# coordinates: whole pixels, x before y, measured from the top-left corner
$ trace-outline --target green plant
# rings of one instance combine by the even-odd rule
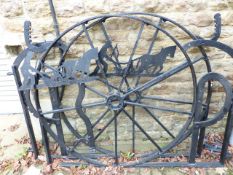
[[[131,152],[121,152],[121,156],[125,159],[130,160],[134,157],[135,153]]]
[[[82,170],[87,168],[87,165],[85,164],[80,164],[79,168]]]
[[[21,151],[17,154],[16,153],[16,158],[19,159],[20,159],[26,156],[28,152],[28,148],[27,147],[23,147]]]

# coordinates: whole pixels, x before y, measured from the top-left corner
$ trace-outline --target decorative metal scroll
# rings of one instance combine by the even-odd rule
[[[25,21],[24,32],[25,40],[28,47],[16,59],[12,67],[28,129],[34,156],[38,157],[38,150],[30,118],[30,112],[39,119],[45,151],[48,163],[52,163],[52,154],[50,150],[50,138],[56,141],[60,148],[60,153],[57,157],[65,158],[62,166],[78,166],[82,164],[93,164],[97,166],[108,166],[101,158],[108,158],[115,165],[130,167],[194,166],[199,167],[222,166],[228,155],[227,149],[233,122],[232,93],[232,88],[228,81],[220,74],[212,73],[207,54],[202,47],[212,47],[220,49],[233,57],[233,49],[223,43],[217,41],[221,31],[221,19],[219,14],[215,15],[215,32],[210,40],[195,36],[181,25],[167,18],[155,14],[143,13],[125,13],[114,15],[105,15],[93,17],[76,24],[57,36],[56,40],[37,43],[31,42],[31,25],[30,21]],[[134,32],[137,37],[127,61],[122,60],[121,50],[116,42],[112,39],[106,27],[106,21],[117,19],[131,20],[140,24],[139,32]],[[185,70],[190,67],[191,81],[193,88],[192,100],[184,100],[151,95],[151,89]],[[223,119],[224,114],[228,114],[224,140],[221,145],[219,162],[196,162],[196,158],[200,156],[203,149],[214,149],[205,142],[205,129]],[[129,139],[132,144],[130,149],[133,155],[131,160],[127,162],[120,162],[121,151],[119,147],[119,121],[126,120],[133,125]],[[208,119],[209,107],[211,96],[211,81],[218,81],[226,93],[223,106],[214,118]],[[140,120],[136,117],[138,108],[143,111],[143,116],[148,115],[163,131],[171,140],[164,145],[158,143],[159,138],[153,138]],[[181,129],[176,134],[163,123],[161,118],[157,116],[160,112],[164,112],[162,117],[166,118],[165,112],[187,117]],[[77,58],[65,59],[70,48],[81,36],[88,40],[90,47]],[[135,56],[146,25],[152,27],[154,32],[149,45],[149,49],[142,54]],[[177,27],[190,37],[190,41],[183,45],[162,26],[168,22]],[[78,88],[78,92],[74,106],[67,106],[63,104],[65,97],[64,93],[72,84]],[[136,132],[140,132],[153,147],[153,150],[139,151],[136,142]],[[113,139],[112,148],[107,148],[101,145],[99,139],[110,126],[112,126]],[[40,94],[43,89],[48,90],[53,110],[46,111],[41,107]],[[95,46],[95,41],[89,35],[93,26],[99,26],[104,38],[102,45]],[[74,111],[81,121],[86,131],[82,132],[74,127],[67,115],[67,111]],[[202,60],[207,68],[207,72],[197,83],[194,65]],[[171,152],[191,136],[190,149],[185,153],[179,154]],[[59,63],[55,66],[48,63],[50,51],[57,48],[60,52]],[[186,162],[158,162],[158,158],[181,156],[187,157]],[[159,47],[157,43],[160,32],[172,41],[170,45]],[[68,42],[63,42],[63,37],[78,26],[82,29]],[[183,62],[168,69],[168,62],[174,61],[178,52],[185,58]],[[188,54],[189,48],[197,48],[201,56],[193,59]],[[63,127],[68,128],[73,137],[71,143],[66,142]],[[158,100],[174,104],[172,107],[156,106]],[[94,102],[89,102],[90,92],[102,100]],[[189,110],[173,108],[175,104],[190,106]],[[208,84],[207,98],[203,96],[205,84]],[[66,162],[69,158],[79,160],[76,162]],[[102,112],[98,117],[95,107]],[[116,85],[112,82],[120,79]],[[102,127],[97,126],[106,121]],[[95,87],[100,83],[99,90]],[[159,49],[153,50],[156,45]],[[156,19],[154,23],[150,18]],[[149,95],[144,93],[149,90]],[[157,131],[157,126],[152,129]],[[122,114],[124,118],[119,119]],[[151,112],[156,109],[158,112]],[[84,151],[79,151],[85,147]],[[155,91],[160,94],[159,90]]]

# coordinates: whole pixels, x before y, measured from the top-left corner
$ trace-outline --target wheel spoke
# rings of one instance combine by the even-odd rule
[[[157,27],[156,30],[153,36],[152,41],[148,50],[147,54],[149,55],[151,52],[153,47],[158,35],[159,30]],[[137,76],[136,82],[134,87],[136,87],[139,83],[141,76],[140,74],[139,76]],[[160,17],[160,19],[157,25],[159,28],[160,26],[163,21]],[[136,69],[137,69],[139,64],[137,64]]]
[[[97,102],[90,103],[82,104],[83,109],[84,108],[92,108],[93,107],[106,105],[106,101],[99,101]]]
[[[158,73],[153,74],[147,73],[142,73],[141,72],[140,77],[153,77],[158,76],[164,74],[160,72]],[[123,73],[107,73],[107,75],[106,73],[107,77],[115,76],[119,76],[122,77],[123,75]],[[135,76],[139,76],[139,74],[137,73],[133,73],[131,72],[126,76],[130,77]]]
[[[82,26],[86,36],[90,45],[93,50],[94,46],[94,45],[91,39],[86,27],[84,23]],[[106,75],[101,64],[99,60],[96,61],[98,66],[99,67],[102,74],[106,79]],[[111,91],[110,86],[108,86],[108,90]],[[106,83],[108,83],[107,81]]]
[[[143,22],[142,21],[140,29],[138,33],[137,38],[134,45],[132,52],[130,56],[128,64],[127,66],[130,64],[132,63],[130,63],[129,62],[131,62],[132,59],[134,55],[138,45],[138,43],[141,37],[144,27],[145,23]]]
[[[159,145],[155,142],[153,138],[152,139],[148,133],[147,135],[147,132],[139,125],[137,121],[133,120],[133,119],[129,114],[128,112],[123,109],[123,111],[130,120],[138,127],[141,131],[151,142],[151,144],[152,142],[154,146],[157,147],[158,150],[162,152],[162,150]]]
[[[143,99],[155,100],[162,101],[171,102],[184,104],[188,104],[192,105],[194,103],[192,101],[182,100],[177,99],[165,98],[157,96],[147,96],[145,95],[140,97]]]
[[[118,89],[119,88],[115,86],[108,82],[107,84],[106,80],[103,80],[99,78],[98,80],[101,82],[102,82],[106,85],[111,87],[112,88],[116,90],[118,90],[123,93],[125,93],[125,91]]]
[[[107,123],[99,132],[95,137],[94,140],[96,140],[104,131],[115,119],[120,113],[121,113],[122,109],[118,111],[117,111],[115,115],[114,113],[114,115]]]
[[[152,41],[148,50],[147,54],[150,54],[152,50],[153,47],[158,35],[159,30],[157,27],[156,30],[153,36]],[[163,20],[161,17],[157,25],[159,27],[161,27],[161,25],[163,21]]]
[[[106,110],[106,111],[99,116],[96,122],[92,125],[92,129],[98,124],[109,111],[109,109]],[[76,146],[81,142],[83,141],[81,140],[79,140],[73,145]],[[87,136],[87,132],[86,134],[81,138],[85,138]]]
[[[79,37],[83,34],[84,30],[81,30],[78,34],[73,37],[69,43],[67,43],[67,47],[64,53],[63,54],[63,58],[59,60],[59,64],[57,65],[61,65],[64,60],[64,56],[66,55],[70,48]],[[94,26],[103,20],[103,18],[102,18],[98,20],[94,22],[93,22],[86,26],[83,26],[87,29],[88,29]]]
[[[85,84],[85,86],[84,84],[85,88],[97,94],[102,97],[107,98],[107,96],[101,92],[100,92],[92,87],[90,87]]]
[[[138,33],[137,38],[134,45],[133,49],[128,62],[127,65],[127,66],[124,71],[124,73],[119,86],[119,89],[121,89],[124,82],[127,84],[128,87],[128,82],[126,78],[129,71],[130,67],[131,66],[133,57],[135,53],[136,49],[138,45],[138,43],[141,37],[142,32],[144,28],[145,23],[143,22],[142,21],[140,29]]]
[[[158,123],[172,138],[175,138],[175,136],[166,128],[154,114],[148,109],[144,107],[143,109]]]
[[[82,134],[79,134],[79,132],[73,128],[73,127],[67,118],[64,113],[60,113],[63,114],[61,116],[68,129],[79,139],[84,138],[80,135]]]
[[[115,147],[115,151],[114,149],[115,153],[115,163],[117,166],[118,162],[118,144],[117,139],[118,135],[117,130],[117,122],[116,111],[114,111],[114,133],[115,131],[114,135]]]
[[[108,109],[100,115],[96,121],[92,126],[93,129],[104,117],[110,110]]]
[[[59,108],[44,112],[39,113],[42,115],[51,114],[63,112],[68,111],[74,110],[77,108],[75,107],[62,107],[64,108]]]
[[[186,114],[191,116],[193,114],[190,112],[183,111],[176,109],[172,109],[164,107],[153,106],[151,105],[140,103],[134,102],[124,101],[125,104],[130,105],[138,106],[143,108],[146,107],[144,108],[149,108],[157,110],[169,112],[173,112],[182,114]]]
[[[107,32],[106,27],[105,27],[103,22],[101,22],[100,25],[101,25],[101,29],[103,32],[106,39],[106,41],[111,42],[111,40]],[[117,64],[121,70],[121,65],[115,51],[114,50],[113,46],[111,44],[111,48],[113,51],[114,57],[116,61],[118,64]]]
[[[165,80],[175,74],[187,68],[191,65],[192,65],[197,62],[203,59],[203,57],[200,57],[196,59],[192,62],[191,63],[187,62],[187,61],[181,64],[158,76],[143,84],[140,84],[142,85],[136,87],[127,93],[124,94],[124,98],[125,97],[136,91],[139,91],[140,92],[145,90]]]
[[[94,48],[94,45],[91,39],[86,27],[84,23],[82,26],[86,36],[91,47],[92,48]]]

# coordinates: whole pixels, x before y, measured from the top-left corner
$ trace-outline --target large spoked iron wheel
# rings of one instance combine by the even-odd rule
[[[83,40],[86,40],[86,53],[91,50],[98,50],[98,59],[91,60],[89,65],[82,65],[86,69],[78,72],[78,78],[89,77],[93,77],[87,81],[71,85],[76,87],[76,96],[73,108],[65,108],[67,103],[65,97],[61,101],[61,107],[63,106],[65,110],[60,113],[64,123],[74,136],[74,140],[72,144],[67,144],[67,150],[74,156],[94,164],[102,165],[101,157],[107,156],[114,159],[114,163],[119,163],[120,156],[128,152],[132,152],[135,158],[128,163],[121,162],[122,166],[132,165],[151,160],[168,151],[176,146],[189,135],[189,129],[193,116],[193,112],[195,101],[196,76],[193,64],[202,60],[205,55],[204,51],[201,50],[203,57],[191,59],[180,43],[165,27],[166,23],[170,23],[182,29],[191,39],[195,39],[192,35],[171,20],[158,16],[152,16],[147,14],[141,18],[140,14],[124,14],[122,15],[109,15],[91,18],[75,25],[67,30],[54,43],[61,39],[74,29],[79,28],[78,34],[70,40],[67,49],[63,53],[62,57],[58,65],[58,68],[65,64],[72,47],[77,48],[82,45]],[[76,112],[72,118],[77,118],[78,121],[75,127],[69,122],[69,117],[66,112],[70,109]],[[41,58],[46,63],[46,57],[52,47],[52,45]],[[68,91],[70,85],[64,85],[61,91]],[[85,53],[79,53],[79,64],[81,65],[80,59]],[[111,25],[117,24],[116,29],[111,30]],[[120,36],[123,30],[129,34]],[[209,65],[206,61],[207,71],[210,71]],[[68,70],[61,70],[66,73]]]

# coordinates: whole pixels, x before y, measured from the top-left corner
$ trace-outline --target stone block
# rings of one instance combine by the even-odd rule
[[[31,18],[36,18],[47,17],[51,17],[51,14],[49,6],[49,2],[47,1],[37,1],[31,0],[27,0],[23,2],[25,10],[26,15]]]
[[[86,0],[84,3],[85,8],[85,12],[90,14],[94,12],[95,13],[106,13],[110,12],[109,5],[109,3],[112,1],[103,0],[99,0],[98,3],[93,3],[93,1],[91,0]]]
[[[200,12],[187,14],[185,17],[185,19],[186,23],[190,25],[194,25],[200,27],[205,27],[211,25],[213,22],[213,14],[210,12],[206,11],[202,11]]]
[[[134,1],[132,0],[125,1],[123,0],[111,0],[109,3],[109,7],[110,11],[114,13],[121,12],[130,12],[134,11]]]
[[[3,0],[1,1],[0,10],[0,14],[3,14],[4,17],[11,18],[17,17],[23,15],[23,9],[22,2],[18,0]]]
[[[70,1],[62,2],[63,5],[62,6],[60,1],[60,3],[58,2],[54,2],[56,6],[56,13],[58,17],[64,17],[66,18],[73,17],[81,15],[83,15],[85,11],[85,6],[83,5],[88,4],[88,1],[85,1],[85,4],[83,0],[76,0],[74,1]],[[94,4],[93,2],[92,4]],[[98,2],[97,4],[99,4]]]

